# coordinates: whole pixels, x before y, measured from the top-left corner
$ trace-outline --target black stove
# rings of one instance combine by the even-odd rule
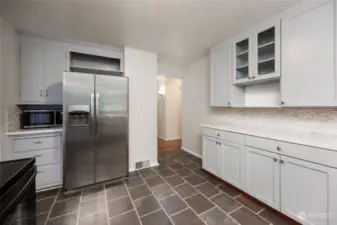
[[[0,162],[0,224],[9,224],[15,215],[14,214],[18,207],[19,206],[27,211],[31,212],[29,213],[35,212],[36,192],[35,180],[37,171],[34,158],[27,159],[23,159],[10,161]]]

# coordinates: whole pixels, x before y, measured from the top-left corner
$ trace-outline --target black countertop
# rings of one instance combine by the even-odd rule
[[[23,159],[7,161],[0,162],[0,196],[1,198],[1,194],[5,193],[11,186],[27,172],[27,169],[31,168],[35,163],[35,158],[26,158],[28,159]]]

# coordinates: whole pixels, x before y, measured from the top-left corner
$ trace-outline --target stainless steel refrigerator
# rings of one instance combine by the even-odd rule
[[[64,156],[63,185],[65,190],[69,190],[126,176],[128,175],[128,79],[125,77],[98,75],[81,73],[65,72],[63,80],[63,123],[64,133],[63,140]]]

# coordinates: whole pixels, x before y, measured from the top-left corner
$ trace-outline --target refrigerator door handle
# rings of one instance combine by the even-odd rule
[[[91,93],[91,97],[90,110],[90,121],[91,119],[90,123],[91,127],[90,125],[90,135],[91,139],[94,139],[94,120],[95,122],[94,116],[94,112],[95,110],[94,105],[95,107],[94,100],[94,93]]]
[[[98,93],[96,93],[96,111],[95,109],[96,117],[96,121],[95,119],[96,125],[96,139],[100,138],[99,137],[99,121],[100,117],[99,112],[99,108],[100,94]]]

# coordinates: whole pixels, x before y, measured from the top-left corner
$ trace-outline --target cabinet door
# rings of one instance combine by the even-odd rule
[[[222,141],[221,146],[221,151],[220,149],[221,155],[218,157],[221,158],[221,163],[219,166],[220,173],[222,178],[229,183],[239,188],[241,188],[241,183],[242,185],[241,179],[243,155],[242,154],[243,150],[241,145],[236,144],[228,142]]]
[[[53,103],[62,104],[62,98],[63,74],[67,67],[67,53],[65,49],[60,46],[52,45],[48,45],[50,46],[46,46],[45,55],[45,84],[44,97],[48,103]]]
[[[35,102],[39,103],[44,101],[43,95],[44,83],[44,48],[42,44],[36,43],[37,44],[31,43],[22,43],[21,46],[21,89],[20,98],[22,103]]]
[[[253,56],[254,64],[254,71],[253,80],[272,79],[280,78],[280,21],[278,18],[277,20],[268,21],[260,25],[257,29],[254,39],[254,58]]]
[[[233,70],[232,68],[233,74],[233,83],[236,84],[245,83],[249,81],[252,77],[252,62],[251,60],[253,55],[252,50],[252,36],[248,34],[243,34],[239,36],[238,36],[234,42],[233,45],[233,64],[232,62]]]
[[[250,147],[246,147],[246,158],[245,179],[246,191],[253,196],[268,205],[276,209],[280,208],[279,202],[280,198],[279,193],[279,179],[280,175],[279,168],[280,168],[279,159],[278,155],[262,150],[257,149]]]
[[[337,186],[337,170],[332,168],[300,160],[282,156],[281,160],[281,210],[283,213],[305,225],[328,225],[337,224],[337,192],[336,194]]]
[[[219,142],[217,139],[205,136],[203,136],[202,141],[202,167],[207,171],[215,175],[219,174],[218,173],[218,158],[219,146]]]
[[[213,46],[215,47],[211,48],[210,57],[210,82],[211,88],[210,98],[211,106],[230,106],[229,97],[231,81],[230,77],[231,71],[231,56],[230,45],[221,44],[223,45]]]
[[[282,67],[281,90],[283,104],[286,106],[330,106],[335,105],[336,86],[335,71],[335,22],[334,1],[329,1],[314,7],[304,7],[309,4],[318,4],[316,3],[308,2],[298,5],[302,7],[294,7],[293,11],[288,13],[282,20]]]

